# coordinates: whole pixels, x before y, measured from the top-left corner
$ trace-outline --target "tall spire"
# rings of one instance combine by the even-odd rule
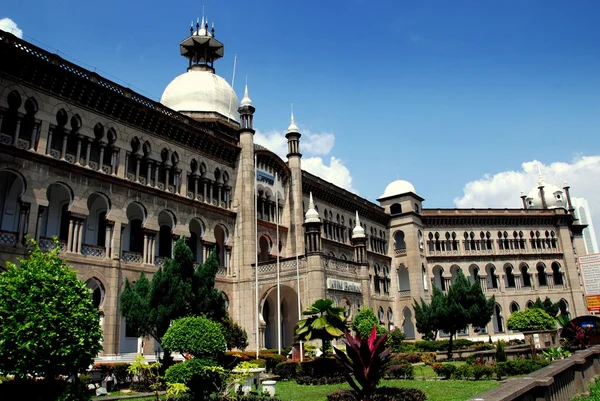
[[[359,238],[365,238],[365,233],[364,228],[360,225],[360,221],[358,211],[356,211],[356,223],[352,233],[352,239]]]
[[[299,130],[295,122],[294,117],[293,107],[292,105],[291,114],[291,120],[290,124],[288,128],[288,133],[292,133],[291,132],[295,133],[299,132]]]
[[[247,106],[252,106],[252,102],[249,96],[247,80],[246,78],[246,83],[245,88],[244,95],[242,99],[240,104],[242,107]]]
[[[543,185],[543,177],[541,171],[541,164],[538,160],[537,164],[538,176],[538,185],[541,186]]]
[[[307,211],[305,215],[305,223],[320,223],[320,217],[317,211],[316,211],[313,199],[312,192],[310,192],[309,199],[309,206]]]

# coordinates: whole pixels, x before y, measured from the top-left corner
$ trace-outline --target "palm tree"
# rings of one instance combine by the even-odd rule
[[[299,321],[299,326],[296,332],[297,339],[303,341],[308,341],[312,339],[321,339],[323,346],[323,353],[325,354],[331,340],[341,337],[347,329],[347,325],[343,307],[334,307],[334,301],[327,299],[318,300],[301,314],[307,317]]]

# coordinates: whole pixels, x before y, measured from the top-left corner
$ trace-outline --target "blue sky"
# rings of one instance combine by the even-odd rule
[[[492,207],[519,206],[520,184],[527,192],[537,179],[525,162],[541,161],[546,179],[570,180],[575,194],[587,197],[594,211],[600,212],[600,195],[599,184],[600,106],[600,29],[597,23],[600,1],[521,0],[485,1],[282,1],[205,1],[205,15],[216,24],[216,37],[224,43],[226,56],[215,64],[217,73],[231,82],[234,54],[238,55],[235,89],[242,98],[244,78],[247,74],[251,97],[257,109],[254,125],[262,132],[274,134],[284,132],[289,122],[289,103],[293,103],[299,128],[316,136],[329,134],[335,144],[320,156],[326,168],[332,156],[350,171],[352,188],[374,201],[396,177],[412,181],[428,207],[478,206]],[[2,4],[0,16],[12,19],[24,33],[25,39],[43,44],[130,85],[157,100],[166,85],[188,66],[179,54],[178,43],[187,36],[190,21],[202,15],[202,2],[76,1],[7,1]],[[510,170],[520,175],[518,179],[505,176]]]

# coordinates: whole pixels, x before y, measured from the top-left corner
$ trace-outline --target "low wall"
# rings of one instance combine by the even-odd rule
[[[496,388],[473,397],[468,401],[509,401],[513,400],[524,401],[570,401],[577,393],[588,393],[590,381],[600,375],[600,344],[586,350],[576,352],[565,359],[555,361],[549,366],[521,378],[509,379]]]

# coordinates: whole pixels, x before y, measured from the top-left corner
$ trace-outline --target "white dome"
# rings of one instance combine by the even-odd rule
[[[549,184],[542,184],[544,187],[544,197],[546,202],[547,208],[551,209],[561,207],[566,209],[568,206],[566,197],[564,193],[564,190],[555,185]],[[539,188],[535,187],[528,194],[525,201],[527,209],[542,209],[543,207],[542,200]]]
[[[379,198],[386,198],[401,195],[406,193],[411,192],[416,194],[416,191],[414,187],[410,182],[403,180],[396,180],[389,184],[386,188],[383,195]]]
[[[177,77],[171,81],[164,91],[160,101],[164,105],[174,110],[181,112],[216,112],[239,123],[239,114],[237,111],[238,103],[238,99],[233,89],[226,80],[210,71],[194,70],[189,71]]]

